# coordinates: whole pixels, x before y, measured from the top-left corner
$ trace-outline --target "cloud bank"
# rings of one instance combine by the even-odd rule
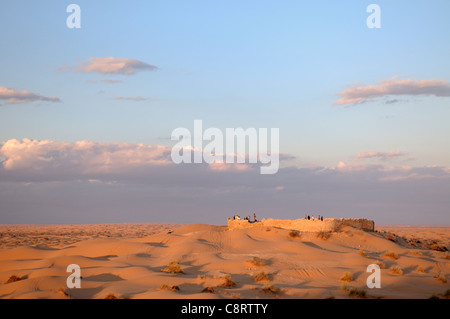
[[[0,87],[0,100],[6,100],[6,104],[21,104],[35,101],[58,102],[62,101],[58,98],[53,96],[49,97],[42,96],[25,90],[21,91],[18,91],[11,88],[4,87]]]
[[[89,141],[65,142],[46,140],[34,140],[26,138],[22,140],[12,139],[0,144],[0,155],[3,159],[0,163],[0,175],[12,181],[66,180],[111,179],[127,181],[137,179],[143,182],[162,182],[152,177],[152,173],[157,173],[159,179],[166,178],[176,184],[177,178],[181,179],[194,173],[199,174],[196,179],[208,179],[216,173],[238,173],[249,174],[246,185],[252,185],[253,176],[258,175],[257,164],[229,164],[221,163],[183,164],[177,165],[172,162],[171,155],[171,147],[160,145],[151,145],[131,143],[105,143]],[[403,178],[450,178],[450,169],[443,167],[432,167],[386,166],[379,164],[365,164],[360,161],[349,163],[341,161],[334,167],[311,167],[305,168],[285,165],[281,170],[295,172],[294,177],[301,172],[308,172],[316,177],[359,174],[365,179],[369,178],[378,181]],[[382,152],[371,152],[360,152],[354,157],[358,160],[373,158],[388,160],[408,154],[400,151]],[[292,160],[292,156],[282,155],[280,161]],[[243,181],[239,178],[235,181],[230,180],[231,184],[238,184]],[[177,176],[180,171],[184,172]]]
[[[450,169],[442,166],[386,166],[384,161],[370,164],[357,160],[347,163],[341,161],[334,167],[312,167],[282,166],[277,174],[268,176],[259,174],[259,168],[253,164],[173,164],[170,156],[171,148],[167,146],[130,143],[104,143],[89,141],[68,142],[11,139],[0,144],[0,201],[2,205],[1,223],[32,223],[150,222],[154,221],[226,223],[226,218],[237,213],[244,215],[254,212],[260,217],[287,218],[302,218],[306,212],[336,217],[367,217],[386,223],[422,222],[427,224],[450,222],[448,214],[450,185]],[[401,152],[361,152],[359,158],[372,158],[395,156]]]
[[[391,79],[378,81],[378,83],[374,85],[356,85],[341,92],[336,94],[340,97],[338,101],[333,104],[337,105],[354,104],[362,103],[381,98],[395,95],[414,96],[424,95],[440,97],[450,97],[450,84],[448,81],[435,79],[414,81],[410,79],[398,79],[398,76],[395,76]],[[388,104],[397,102],[397,99],[392,99],[387,101]]]

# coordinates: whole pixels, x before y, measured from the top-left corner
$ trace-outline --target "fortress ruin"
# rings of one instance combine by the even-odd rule
[[[363,219],[352,219],[354,218],[346,219],[342,218],[338,219],[334,218],[327,218],[322,221],[318,220],[297,219],[295,220],[283,220],[270,218],[268,219],[262,219],[261,221],[253,222],[246,220],[238,220],[228,219],[228,230],[251,228],[256,227],[275,227],[304,232],[335,232],[341,230],[345,225],[366,231],[374,231],[374,227],[375,225],[373,220]]]

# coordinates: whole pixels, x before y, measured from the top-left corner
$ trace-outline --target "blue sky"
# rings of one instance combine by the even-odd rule
[[[448,92],[450,44],[448,40],[450,3],[446,1],[168,1],[75,1],[81,8],[81,29],[68,29],[66,8],[72,1],[12,1],[0,3],[0,86],[20,92],[25,90],[46,97],[56,97],[61,101],[56,103],[42,100],[13,104],[6,99],[0,100],[0,143],[13,139],[50,140],[54,142],[139,143],[172,147],[169,135],[177,127],[192,128],[194,119],[202,119],[205,127],[275,127],[280,128],[280,151],[296,158],[289,164],[298,167],[319,167],[334,168],[341,162],[351,165],[358,153],[377,152],[381,154],[365,158],[365,162],[383,166],[383,170],[442,167],[440,179],[431,191],[442,192],[449,189],[447,171],[450,166],[449,140],[450,98],[447,94],[419,94],[415,87],[432,80],[441,81],[437,90]],[[133,74],[103,74],[96,72],[74,72],[73,68],[93,57],[109,57],[133,59],[158,67],[156,71],[140,71]],[[362,103],[337,104],[339,94],[352,87],[379,86],[380,81],[388,81],[390,89],[398,84],[397,78],[414,81],[404,95],[396,94],[364,99]],[[376,2],[381,8],[381,29],[368,29],[366,6]],[[26,221],[27,217],[16,218],[18,211],[36,205],[18,200],[8,205],[9,211],[3,222]],[[428,198],[422,203],[439,203],[434,223],[449,223],[448,203],[443,197],[438,200]],[[119,191],[110,192],[100,186],[99,195],[122,198],[122,204],[129,201],[130,184],[124,183]],[[199,211],[208,216],[209,206],[202,206],[201,202],[189,196],[187,211]],[[50,187],[42,181],[26,192],[32,197]],[[393,151],[405,154],[396,159],[379,162],[382,155]],[[87,176],[63,181],[71,194],[74,181],[86,183]],[[293,201],[286,209],[286,218],[293,214],[293,207],[302,207],[302,203]],[[134,205],[138,213],[148,203],[141,197]],[[163,196],[156,195],[160,210],[175,209],[164,205]],[[308,202],[302,210],[315,209],[320,200]],[[397,211],[405,201],[399,199],[390,205]],[[179,181],[175,180],[168,191],[176,192]],[[16,181],[9,170],[5,183]],[[50,201],[41,210],[58,208]],[[214,216],[208,221],[217,222],[223,217]],[[136,212],[135,220],[142,221],[143,216]],[[111,85],[103,80],[121,81]],[[251,202],[245,202],[242,207],[252,207]],[[138,101],[117,98],[143,98]],[[20,183],[28,183],[25,177],[20,177]],[[61,221],[78,222],[69,217]],[[406,217],[409,206],[402,208]],[[98,217],[95,222],[111,219]],[[126,221],[125,217],[111,220]],[[380,221],[389,222],[388,216]]]

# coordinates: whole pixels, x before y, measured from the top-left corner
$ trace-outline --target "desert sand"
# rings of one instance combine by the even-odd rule
[[[375,233],[348,227],[339,232],[325,233],[293,232],[287,229],[270,227],[230,230],[225,226],[194,224],[190,225],[170,224],[107,224],[103,225],[0,225],[0,298],[228,298],[404,298],[449,298],[449,285],[450,258],[446,249],[450,248],[450,227],[428,227],[384,225],[375,227]],[[381,288],[370,289],[366,286],[367,266],[375,263],[381,264]],[[67,288],[66,279],[71,274],[65,271],[71,263],[81,267],[81,288]]]

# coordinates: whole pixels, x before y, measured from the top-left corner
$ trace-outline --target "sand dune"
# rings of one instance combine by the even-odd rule
[[[109,224],[111,225],[32,226],[6,225],[0,226],[0,298],[104,298],[110,295],[119,298],[348,298],[351,287],[366,289],[366,298],[428,298],[433,295],[443,298],[450,287],[449,282],[450,260],[446,252],[411,245],[407,237],[422,236],[424,240],[433,240],[433,234],[438,236],[440,247],[448,247],[450,228],[442,227],[438,230],[429,228],[415,232],[413,228],[405,228],[394,238],[395,229],[384,228],[384,232],[366,232],[352,228],[347,228],[340,232],[331,233],[328,239],[320,239],[316,233],[301,233],[297,236],[286,229],[267,227],[228,231],[226,227],[209,225],[139,224]],[[381,289],[370,289],[366,287],[367,265],[382,261],[386,269],[381,269]],[[81,268],[81,288],[68,289],[66,284],[68,264],[78,264]],[[173,260],[179,264],[182,273],[162,272]],[[341,278],[347,272],[351,275],[351,282],[341,282]],[[390,267],[399,266],[401,274],[392,273]],[[13,275],[19,280],[7,283]]]

